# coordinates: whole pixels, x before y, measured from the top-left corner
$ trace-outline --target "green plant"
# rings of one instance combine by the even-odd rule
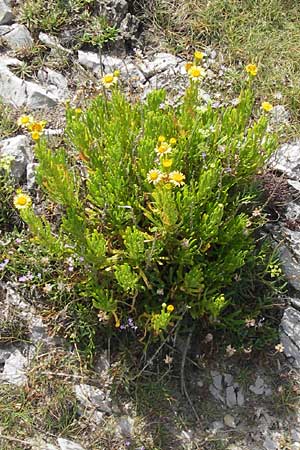
[[[102,47],[104,44],[115,40],[118,34],[118,29],[114,26],[110,26],[105,18],[101,17],[92,17],[90,21],[90,25],[88,30],[83,32],[82,36],[80,38],[80,43],[90,44],[94,46],[98,46]]]
[[[0,232],[8,231],[8,230],[12,229],[15,222],[16,216],[12,208],[13,194],[15,189],[13,177],[10,174],[10,169],[13,158],[6,156],[2,156],[0,159],[0,193],[1,197],[0,220]]]
[[[192,80],[179,106],[171,108],[166,102],[166,93],[161,90],[152,92],[144,103],[131,104],[114,85],[110,99],[107,91],[94,100],[84,114],[69,107],[67,111],[67,134],[70,140],[70,148],[51,151],[45,139],[41,139],[36,148],[36,155],[39,161],[36,178],[49,198],[64,209],[64,214],[55,231],[47,220],[36,215],[31,207],[21,209],[21,215],[42,246],[61,260],[71,255],[77,262],[76,270],[72,272],[73,285],[82,298],[90,300],[107,322],[119,327],[132,319],[141,330],[153,330],[156,335],[188,314],[195,319],[204,318],[223,323],[230,311],[235,311],[234,325],[244,321],[243,303],[235,310],[235,282],[242,270],[263,265],[262,278],[266,281],[271,279],[268,268],[269,261],[257,250],[256,239],[266,219],[257,206],[259,190],[254,177],[275,148],[276,138],[267,131],[268,122],[267,114],[255,115],[253,111],[254,98],[250,83],[241,93],[239,105],[218,110],[209,105],[204,106],[198,98],[198,77],[204,74],[194,66],[188,71]]]

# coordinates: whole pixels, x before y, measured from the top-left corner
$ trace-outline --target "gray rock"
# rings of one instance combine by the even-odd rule
[[[1,37],[10,32],[11,30],[11,26],[7,25],[4,25],[0,26],[0,37]]]
[[[99,15],[106,17],[111,23],[115,23],[116,25],[120,25],[120,24],[127,14],[128,12],[128,4],[126,0],[101,0],[99,6]]]
[[[291,439],[296,442],[300,443],[300,430],[298,429],[292,429],[291,432]]]
[[[300,311],[300,299],[296,298],[291,298],[288,300],[291,305],[296,309]]]
[[[227,386],[232,386],[233,384],[233,376],[230,374],[225,374],[223,375],[224,381],[224,385]]]
[[[9,24],[14,20],[14,16],[10,7],[8,3],[4,0],[0,0],[0,25]]]
[[[296,368],[300,368],[300,343],[299,339],[300,335],[300,312],[295,309],[291,307],[287,307],[285,311],[281,321],[280,328],[280,336],[281,342],[284,348],[284,353],[287,357],[293,359],[291,361]]]
[[[265,391],[265,383],[263,379],[259,376],[258,376],[256,380],[254,385],[250,385],[249,390],[255,394],[258,395],[263,395]]]
[[[237,399],[235,390],[233,386],[230,386],[226,388],[226,405],[230,408],[231,408],[237,405]]]
[[[109,393],[106,393],[98,388],[90,385],[84,384],[75,385],[74,390],[75,390],[75,394],[80,403],[86,408],[94,409],[96,408],[102,412],[110,413],[112,412],[111,407],[111,401],[109,397]]]
[[[289,122],[290,116],[289,112],[286,109],[283,105],[277,105],[273,107],[273,108],[270,112],[270,123],[274,125],[286,124]]]
[[[19,24],[15,24],[11,26],[11,30],[6,34],[3,37],[4,41],[8,47],[14,50],[17,50],[27,48],[25,49],[31,48],[33,44],[33,40],[29,31],[24,25]]]
[[[125,417],[121,417],[117,425],[117,430],[122,436],[126,437],[130,437],[132,434],[134,423],[134,419],[128,416],[123,416]]]
[[[294,442],[296,443],[291,444],[290,449],[291,450],[300,450],[300,443],[298,442]]]
[[[62,100],[64,100],[68,98],[70,94],[68,88],[68,82],[66,78],[61,74],[60,73],[48,68],[46,68],[38,71],[38,79],[45,84],[50,85],[54,87],[53,93]],[[48,88],[51,90],[51,87]]]
[[[281,264],[283,270],[286,277],[291,285],[298,291],[300,291],[300,267],[299,262],[295,259],[290,251],[286,245],[281,245],[278,249],[278,254]]]
[[[212,395],[216,400],[220,401],[225,404],[225,399],[220,390],[216,388],[212,383],[209,387],[209,390]]]
[[[263,443],[263,445],[264,449],[269,450],[279,450],[279,448],[276,442],[269,437],[267,437]]]
[[[84,448],[79,444],[69,440],[61,438],[58,438],[58,443],[60,447],[60,450],[84,450]]]
[[[211,374],[214,387],[218,390],[222,390],[223,388],[223,378],[222,374],[221,374],[217,371],[211,371]]]
[[[292,180],[288,179],[287,181],[289,185],[293,187],[293,188],[299,192],[300,190],[300,182],[296,181],[297,180]],[[300,207],[297,204],[298,208]]]
[[[22,176],[26,173],[26,169],[28,164],[32,163],[33,159],[33,154],[31,150],[30,142],[28,137],[23,135],[19,135],[17,136],[0,141],[0,156],[8,156],[13,158],[11,166],[11,171],[14,178],[18,181],[20,180]]]
[[[300,205],[297,204],[293,202],[290,202],[287,206],[285,213],[285,217],[289,220],[299,220],[300,218]],[[289,180],[289,182],[294,184],[297,183],[299,184],[299,191],[300,189],[300,183],[292,180]]]
[[[72,50],[68,49],[67,49],[61,45],[58,38],[54,36],[49,35],[45,33],[41,32],[39,35],[39,40],[45,45],[58,53],[72,54]]]
[[[25,371],[28,361],[18,349],[12,346],[7,353],[7,350],[4,351],[5,355],[3,354],[0,358],[2,365],[4,362],[4,367],[2,372],[0,375],[0,379],[3,383],[3,381],[20,386],[25,384],[27,379]]]
[[[272,156],[269,161],[268,164],[272,169],[283,173],[292,179],[298,181],[300,177],[300,141],[296,139],[296,141],[282,145]]]
[[[98,54],[94,52],[83,51],[79,50],[78,53],[78,62],[85,67],[92,70],[94,72],[98,73],[100,70],[101,65],[100,58]]]
[[[27,81],[26,86],[27,99],[26,103],[29,108],[36,109],[47,106],[48,107],[52,107],[56,105],[61,99],[59,91],[50,87],[46,88],[42,87],[36,83]]]
[[[217,434],[216,433],[224,428],[224,423],[221,421],[215,421],[210,425],[209,429],[213,434]]]
[[[16,107],[27,105],[30,108],[34,109],[46,106],[51,107],[57,104],[61,99],[60,94],[61,94],[55,86],[49,86],[45,88],[36,83],[23,80],[15,75],[8,67],[10,65],[21,65],[20,61],[13,58],[0,58],[0,95],[5,103],[9,103]]]

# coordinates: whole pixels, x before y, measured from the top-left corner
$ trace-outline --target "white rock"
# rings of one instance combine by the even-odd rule
[[[296,442],[299,443],[300,443],[300,430],[298,429],[295,429],[291,430],[291,439]]]
[[[68,82],[66,78],[60,73],[48,68],[38,70],[38,79],[45,84],[51,85],[49,87],[50,92],[52,90],[54,94],[62,100],[66,100],[70,94],[68,88]],[[52,85],[54,88],[53,90]]]
[[[67,49],[64,47],[59,43],[59,39],[57,37],[49,35],[45,33],[41,32],[39,35],[39,40],[45,45],[50,48],[59,52],[70,54],[72,54],[72,50],[68,49]]]
[[[120,418],[118,422],[117,429],[117,430],[122,436],[126,437],[130,437],[132,434],[134,423],[134,419],[128,416],[123,416],[125,417]]]
[[[295,309],[291,307],[285,308],[284,314],[281,321],[280,328],[280,339],[282,344],[284,348],[284,353],[287,357],[291,359],[291,363],[297,368],[300,368],[300,312]]]
[[[235,418],[232,416],[228,414],[226,414],[223,419],[224,421],[224,423],[227,427],[232,428],[236,428]]]
[[[42,87],[36,83],[27,81],[26,83],[26,87],[27,99],[26,103],[29,108],[36,109],[46,106],[51,107],[55,106],[61,99],[57,90],[56,91],[50,88],[46,88]]]
[[[78,53],[78,62],[85,67],[90,69],[94,71],[95,72],[99,72],[101,67],[100,58],[98,54],[94,52],[87,52],[79,50]]]
[[[13,158],[11,167],[11,171],[14,178],[18,180],[23,176],[26,170],[28,164],[32,163],[33,159],[33,154],[31,149],[30,142],[28,137],[23,135],[19,135],[17,136],[0,141],[0,156],[9,156]]]
[[[84,450],[84,449],[81,445],[69,440],[61,438],[58,438],[58,443],[60,447],[61,450]]]
[[[6,103],[11,103],[14,107],[18,107],[22,106],[26,104],[26,82],[15,75],[6,67],[0,65],[0,95],[2,99]]]
[[[282,145],[272,156],[269,161],[268,164],[272,169],[284,173],[288,177],[297,181],[299,180],[300,176],[300,141],[296,139],[296,141]]]
[[[215,421],[210,425],[209,430],[210,431],[214,434],[215,434],[219,431],[224,428],[224,423],[221,421]]]
[[[0,27],[0,36],[3,36],[11,31],[11,26],[7,25],[3,25],[1,26]]]
[[[98,388],[90,385],[84,384],[80,384],[74,386],[75,395],[81,404],[86,408],[91,408],[95,409],[96,408],[103,412],[111,413],[111,401],[109,397],[109,393],[106,393]]]
[[[14,18],[14,16],[11,9],[8,4],[9,3],[4,0],[0,0],[0,25],[8,24],[12,22]]]
[[[299,263],[289,250],[286,245],[281,245],[278,249],[278,253],[281,265],[284,273],[290,284],[298,291],[300,291],[300,267]]]
[[[0,381],[6,381],[11,384],[19,385],[20,386],[26,383],[27,378],[25,373],[25,369],[27,365],[27,360],[16,347],[10,355],[5,361],[5,363],[3,371],[0,375]]]
[[[273,108],[270,112],[270,123],[273,124],[277,125],[282,124],[287,124],[289,121],[290,115],[283,105],[277,105],[273,107]]]
[[[19,24],[15,24],[11,26],[11,31],[10,31],[3,37],[4,41],[8,47],[14,50],[17,50],[27,48],[31,48],[33,44],[33,40],[29,31],[24,25]]]
[[[294,442],[296,443],[291,444],[290,449],[291,450],[300,450],[300,443],[298,442]]]

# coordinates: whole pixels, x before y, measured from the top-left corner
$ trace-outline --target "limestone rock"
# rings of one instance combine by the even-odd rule
[[[0,25],[9,24],[13,22],[14,16],[10,7],[7,1],[3,0],[0,0]]]
[[[300,368],[300,312],[295,309],[291,307],[287,307],[285,311],[281,321],[280,328],[280,336],[281,342],[284,347],[284,352],[287,357],[291,359],[291,363],[297,368]]]
[[[29,138],[23,135],[19,135],[17,136],[0,141],[0,156],[8,156],[12,158],[11,172],[14,178],[19,181],[26,172],[26,169],[29,163],[31,163],[33,159],[33,154],[31,150]]]
[[[292,286],[298,291],[300,291],[300,267],[299,262],[294,256],[291,252],[286,245],[281,245],[278,249],[278,253],[282,268],[286,277]]]
[[[3,39],[6,44],[10,49],[17,50],[27,48],[31,48],[33,44],[33,40],[29,31],[24,25],[19,24],[15,24],[10,27],[10,31],[3,36]]]
[[[69,440],[61,438],[58,438],[58,443],[60,447],[60,450],[84,450],[84,448],[79,444]]]
[[[300,141],[296,139],[296,141],[282,145],[274,154],[269,160],[268,165],[274,170],[284,173],[288,177],[294,180],[298,181],[300,177]]]
[[[0,373],[0,381],[5,381],[9,383],[21,386],[25,383],[27,379],[25,371],[27,364],[27,360],[19,350],[16,347],[12,346],[0,351],[0,359],[1,363],[4,367],[2,373]]]

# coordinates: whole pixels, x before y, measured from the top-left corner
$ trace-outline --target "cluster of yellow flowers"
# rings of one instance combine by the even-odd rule
[[[245,66],[245,70],[248,74],[250,78],[254,77],[256,76],[258,72],[258,68],[256,64],[251,63]],[[265,112],[269,112],[273,109],[273,105],[270,103],[266,101],[265,101],[261,103],[261,107]]]
[[[117,84],[120,73],[120,71],[119,70],[115,70],[113,73],[109,73],[103,76],[101,80],[103,86],[108,89],[112,87]]]
[[[30,132],[32,139],[36,141],[40,139],[41,134],[42,134],[47,123],[46,121],[42,121],[38,122],[34,120],[32,116],[28,115],[24,115],[19,118],[17,122],[19,126],[23,127],[21,128],[27,129],[29,133]]]
[[[31,206],[32,202],[30,196],[24,193],[23,193],[21,189],[18,189],[16,195],[14,196],[13,203],[15,207],[15,208],[21,210],[21,209],[25,209]]]
[[[188,73],[189,77],[192,81],[197,81],[201,79],[205,76],[206,73],[204,68],[199,65],[199,64],[203,59],[205,55],[201,52],[199,51],[195,51],[194,53],[194,57],[193,62],[187,62],[185,65],[186,72]]]
[[[158,142],[155,148],[155,152],[157,153],[161,167],[161,169],[152,169],[148,172],[147,176],[147,180],[151,183],[155,185],[161,182],[167,183],[171,186],[182,186],[184,183],[185,175],[178,171],[170,171],[173,163],[173,159],[168,157],[172,151],[177,142],[175,138],[171,138],[168,143],[164,136],[158,136]]]

